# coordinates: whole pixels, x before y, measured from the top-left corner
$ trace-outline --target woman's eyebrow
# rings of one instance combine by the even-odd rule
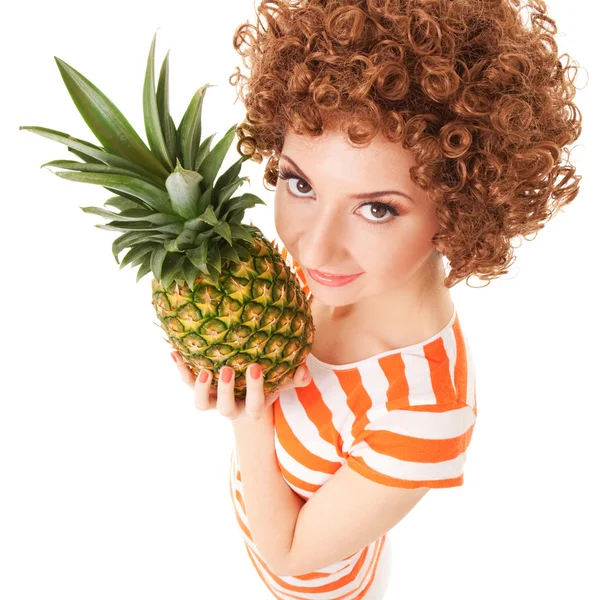
[[[391,190],[386,190],[382,191],[378,191],[365,193],[354,194],[350,197],[360,199],[371,199],[379,197],[383,195],[387,195],[394,194],[404,197],[414,203],[413,199],[405,193],[399,191]],[[279,159],[284,159],[291,163],[298,172],[301,177],[308,183],[312,186],[312,184],[310,180],[298,166],[289,156],[282,154]]]

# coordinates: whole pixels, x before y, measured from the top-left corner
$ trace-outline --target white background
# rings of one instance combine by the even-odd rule
[[[105,1],[100,4],[21,2],[4,9],[2,96],[2,357],[0,435],[0,595],[4,600],[86,600],[270,598],[245,553],[229,497],[228,472],[233,439],[232,424],[216,412],[202,413],[194,409],[192,391],[180,379],[151,306],[150,275],[136,285],[134,270],[118,268],[109,248],[117,234],[92,227],[106,220],[82,212],[78,206],[102,206],[110,194],[101,187],[62,180],[40,164],[57,159],[79,160],[63,145],[17,128],[21,125],[49,127],[97,143],[68,94],[53,57],[57,56],[85,75],[117,105],[143,139],[142,87],[150,43],[157,28],[156,77],[165,54],[170,49],[171,110],[177,126],[194,92],[208,81],[219,86],[208,90],[203,110],[204,136],[217,131],[217,139],[245,115],[227,78],[242,61],[231,45],[235,27],[253,15],[253,1],[145,3]],[[571,157],[582,179],[580,196],[542,230],[533,242],[523,241],[511,273],[478,290],[459,283],[451,292],[476,362],[478,414],[462,487],[432,491],[391,533],[394,544],[394,572],[387,599],[599,598],[598,565],[598,416],[599,329],[597,291],[598,187],[592,167],[598,163],[597,64],[592,55],[597,36],[593,2],[552,0],[547,4],[559,27],[558,47],[588,69],[579,76],[576,102],[584,115],[584,130]],[[261,195],[269,205],[252,208],[246,216],[273,238],[272,195],[261,186],[264,164],[246,163],[243,171],[253,182],[241,189]],[[236,159],[234,148],[225,163]]]

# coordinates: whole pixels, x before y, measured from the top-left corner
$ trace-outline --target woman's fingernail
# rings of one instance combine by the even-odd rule
[[[254,379],[259,379],[261,372],[261,366],[256,364],[251,366],[250,371],[251,377]]]
[[[200,384],[201,383],[206,383],[206,382],[208,379],[209,375],[208,371],[204,370],[201,370],[199,377]]]
[[[171,353],[171,357],[176,364],[178,363],[178,361],[176,355],[173,353]]]
[[[226,368],[222,370],[221,375],[222,378],[225,383],[229,383],[230,382],[232,377],[233,371],[231,368]]]
[[[304,371],[302,377],[302,381],[306,381],[307,380],[309,376],[309,372],[308,369],[304,368],[303,371]]]

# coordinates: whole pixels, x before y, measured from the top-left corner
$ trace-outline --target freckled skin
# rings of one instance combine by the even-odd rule
[[[365,273],[349,284],[338,288],[326,287],[307,277],[313,296],[313,308],[330,321],[348,322],[371,333],[378,332],[391,344],[405,342],[415,337],[415,344],[430,331],[431,336],[445,326],[452,316],[453,305],[448,288],[443,287],[444,267],[441,254],[436,251],[431,240],[439,228],[434,208],[427,195],[410,179],[409,168],[415,164],[411,152],[379,135],[365,148],[354,148],[347,143],[340,129],[332,127],[317,139],[289,132],[285,137],[282,154],[290,157],[311,182],[306,182],[290,162],[281,157],[279,167],[297,174],[300,179],[278,180],[275,192],[275,227],[283,243],[306,272],[307,268],[333,273],[348,274]],[[406,193],[414,202],[398,195],[389,195],[368,200],[352,198],[353,193],[393,190]],[[365,203],[379,200],[392,201],[399,213],[396,217],[384,208]],[[402,331],[400,338],[389,331]]]

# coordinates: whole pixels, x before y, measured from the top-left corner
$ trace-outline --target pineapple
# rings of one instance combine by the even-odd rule
[[[98,146],[55,130],[39,127],[19,127],[63,144],[83,161],[55,160],[42,165],[65,169],[55,175],[74,181],[101,185],[115,195],[103,204],[120,212],[94,207],[79,207],[85,212],[101,216],[110,222],[94,227],[123,233],[112,242],[112,253],[118,265],[138,266],[137,281],[152,271],[152,303],[167,341],[196,375],[202,367],[213,371],[212,386],[217,387],[220,368],[227,364],[235,370],[234,394],[239,401],[245,398],[245,371],[248,364],[256,361],[263,368],[265,393],[276,391],[305,360],[312,347],[314,327],[309,304],[297,278],[281,256],[274,241],[270,243],[256,226],[241,223],[245,210],[264,201],[252,194],[233,195],[247,177],[238,177],[242,164],[250,156],[242,156],[216,180],[216,176],[235,135],[235,124],[211,149],[212,135],[201,141],[201,110],[208,83],[196,91],[177,130],[168,109],[168,52],[162,65],[157,90],[154,81],[155,34],[149,52],[143,90],[143,111],[149,149],[117,108],[97,87],[65,62],[54,56],[62,77],[76,107],[102,146]],[[119,252],[129,250],[119,262]]]

